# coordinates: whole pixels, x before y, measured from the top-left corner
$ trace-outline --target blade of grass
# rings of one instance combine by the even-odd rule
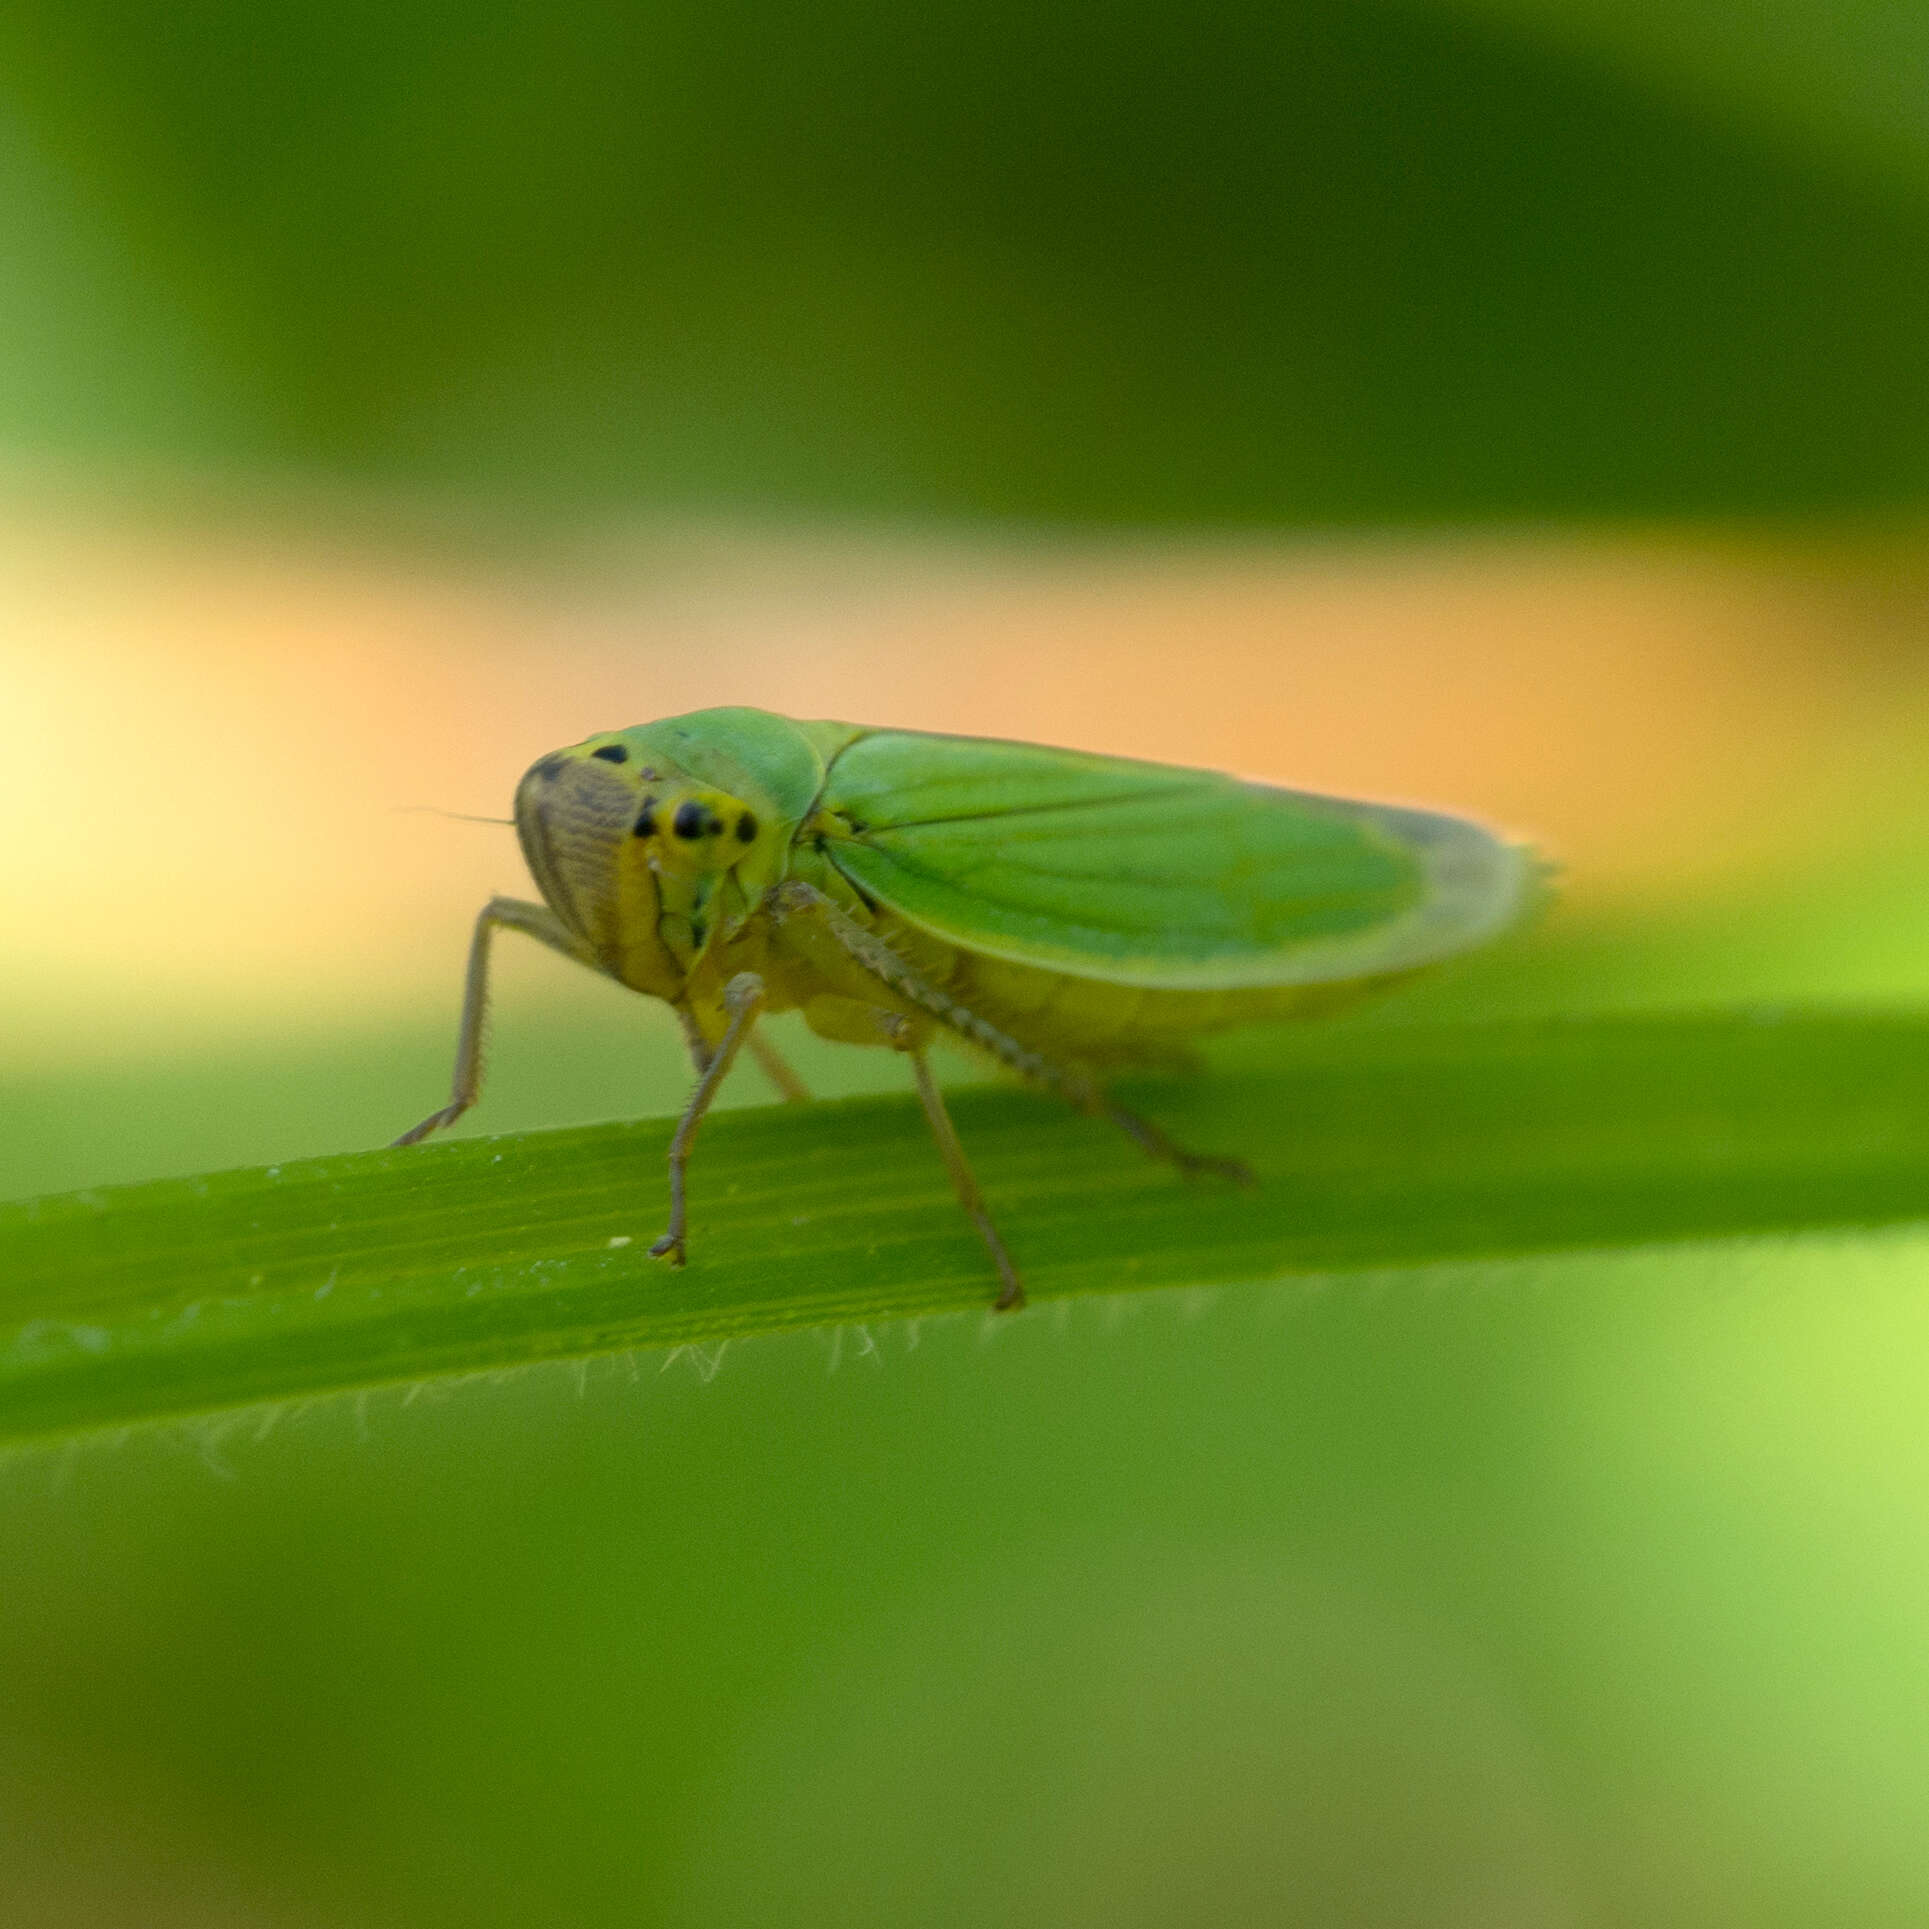
[[[996,1283],[909,1098],[725,1114],[708,1122],[693,1169],[691,1265],[675,1272],[646,1256],[664,1209],[665,1120],[364,1153],[0,1206],[0,1439],[55,1434],[272,1399],[612,1350],[988,1306]],[[1929,1017],[1851,1013],[1729,1014],[1340,1030],[1255,1040],[1238,1074],[1139,1087],[1134,1095],[1183,1141],[1249,1158],[1261,1180],[1253,1191],[1181,1180],[1137,1155],[1108,1128],[1025,1093],[985,1088],[956,1095],[956,1120],[1034,1298],[1268,1280],[1367,1268],[1929,1218]]]

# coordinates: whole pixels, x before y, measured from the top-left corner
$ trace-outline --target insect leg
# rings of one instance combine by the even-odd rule
[[[684,1264],[687,1221],[684,1171],[699,1126],[760,1012],[765,998],[764,981],[749,971],[733,978],[724,986],[723,999],[730,1016],[724,1035],[704,1067],[696,1087],[678,1123],[668,1155],[671,1196],[670,1223],[664,1234],[649,1248],[652,1256],[667,1258],[674,1266]]]
[[[1258,1183],[1250,1167],[1240,1160],[1196,1153],[1178,1145],[1156,1124],[1131,1110],[1107,1099],[1103,1105],[1104,1115],[1152,1156],[1170,1163],[1187,1176],[1206,1174],[1228,1178],[1246,1187]]]
[[[808,1103],[811,1097],[809,1090],[774,1044],[769,1042],[760,1030],[752,1033],[748,1044],[761,1069],[787,1103]]]
[[[482,1084],[491,943],[496,928],[516,930],[595,970],[602,967],[546,906],[507,897],[495,897],[478,914],[469,951],[457,1052],[450,1102],[392,1142],[396,1146],[412,1145],[436,1130],[452,1124],[476,1102]]]
[[[1082,1111],[1108,1118],[1152,1156],[1168,1161],[1185,1174],[1213,1174],[1251,1185],[1255,1177],[1243,1162],[1190,1152],[1176,1144],[1159,1126],[1109,1099],[1095,1081],[1079,1071],[1058,1064],[1013,1039],[924,978],[881,939],[855,921],[823,893],[798,879],[778,887],[772,906],[780,918],[807,915],[835,940],[848,956],[908,1002],[928,1012],[960,1036],[982,1048],[1019,1075],[1052,1090]]]
[[[777,1048],[759,1030],[751,1032],[749,1047],[759,1066],[787,1103],[809,1103],[811,1093]],[[677,1011],[694,1066],[700,1077],[708,1069],[714,1054],[690,1009],[678,1005]]]
[[[712,1047],[706,1042],[694,1016],[687,1006],[680,1005],[675,1008],[684,1034],[687,1048],[699,1077],[708,1069],[714,1055]]]
[[[963,1210],[975,1226],[990,1253],[1003,1285],[994,1307],[994,1311],[1018,1310],[1025,1304],[1025,1292],[1018,1273],[991,1218],[923,1050],[910,1051],[918,1095]]]
[[[1106,1105],[1099,1087],[1085,1074],[1054,1062],[1018,1042],[928,980],[880,938],[860,925],[824,894],[802,880],[790,880],[772,893],[772,908],[780,922],[803,920],[829,936],[846,957],[898,998],[937,1019],[945,1027],[986,1052],[1020,1076],[1053,1091],[1080,1110],[1103,1114]]]

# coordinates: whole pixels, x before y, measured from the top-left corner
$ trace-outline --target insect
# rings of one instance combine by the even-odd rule
[[[1021,1306],[1024,1287],[972,1173],[927,1061],[928,1046],[944,1033],[1085,1111],[1109,1118],[1146,1151],[1187,1171],[1251,1180],[1239,1162],[1187,1152],[1106,1094],[1105,1076],[1126,1066],[1179,1062],[1195,1036],[1242,1023],[1323,1013],[1504,930],[1533,897],[1538,865],[1528,850],[1464,818],[1261,786],[1214,773],[1024,744],[785,718],[752,708],[712,708],[597,737],[541,758],[519,782],[513,822],[544,903],[494,897],[474,925],[451,1100],[395,1143],[410,1144],[457,1120],[480,1095],[491,941],[513,929],[677,1011],[698,1076],[669,1148],[670,1214],[651,1253],[680,1265],[686,1253],[686,1168],[701,1119],[745,1046],[788,1100],[809,1094],[757,1025],[762,1015],[796,1008],[819,1036],[901,1051],[960,1203],[982,1237],[999,1276],[998,1309]]]

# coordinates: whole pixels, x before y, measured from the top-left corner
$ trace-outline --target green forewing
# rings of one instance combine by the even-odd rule
[[[878,730],[859,737],[832,758],[822,802],[852,827],[827,853],[851,883],[911,923],[966,949],[1083,978],[1173,989],[1323,983],[1401,971],[1475,944],[1511,922],[1520,909],[1530,869],[1525,853],[1464,819],[1251,785],[1222,775],[1012,743]]]

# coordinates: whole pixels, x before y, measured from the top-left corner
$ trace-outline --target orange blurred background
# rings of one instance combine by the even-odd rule
[[[1018,736],[1464,810],[1530,837],[1562,865],[1563,915],[1695,903],[1918,834],[1929,800],[1919,742],[1929,706],[1928,598],[1903,546],[1813,538],[1802,548],[1675,534],[1419,541],[977,542],[898,531],[816,533],[671,523],[480,558],[458,543],[334,538],[231,519],[195,528],[16,507],[0,532],[0,710],[11,746],[0,780],[13,835],[0,855],[0,945],[16,1060],[176,1050],[203,1034],[316,1029],[447,1006],[470,914],[490,891],[527,889],[511,832],[436,814],[504,815],[516,776],[541,752],[593,732],[720,702],[967,734]]]

